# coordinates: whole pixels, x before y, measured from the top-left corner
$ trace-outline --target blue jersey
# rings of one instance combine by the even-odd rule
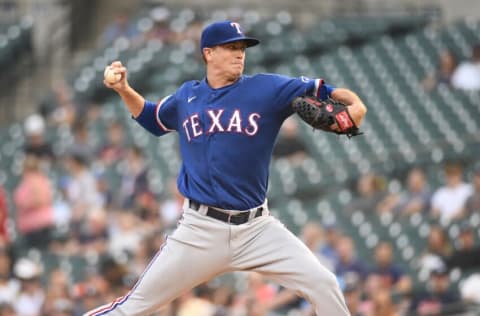
[[[295,97],[305,94],[314,94],[323,99],[328,97],[333,90],[331,86],[324,84],[322,79],[311,79],[304,77],[294,78],[273,74],[261,74],[253,76],[243,76],[233,84],[217,89],[210,88],[206,80],[186,82],[172,95],[166,97],[157,104],[146,101],[143,111],[136,119],[142,126],[155,135],[160,136],[171,131],[177,131],[179,135],[179,142],[182,159],[182,164],[177,183],[179,191],[186,197],[210,206],[232,210],[246,210],[260,205],[265,201],[267,189],[269,165],[274,144],[280,128],[284,120],[293,113],[290,104]]]

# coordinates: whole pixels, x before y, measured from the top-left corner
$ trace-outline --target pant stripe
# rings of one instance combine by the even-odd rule
[[[132,289],[124,296],[118,298],[114,300],[111,304],[102,306],[86,315],[84,316],[98,316],[105,315],[124,303],[138,286],[146,273],[150,268],[153,264],[164,248],[166,244],[167,240],[165,240],[165,241],[158,252],[156,254],[150,262]]]
[[[127,295],[116,299],[110,305],[102,307],[98,310],[94,311],[86,316],[97,316],[104,315],[109,312],[110,312],[116,308],[119,305],[123,304],[123,303],[129,296],[131,292],[130,291]]]

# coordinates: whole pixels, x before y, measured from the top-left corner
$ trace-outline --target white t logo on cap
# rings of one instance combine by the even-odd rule
[[[229,24],[231,25],[231,26],[235,28],[236,28],[238,34],[244,35],[243,34],[240,28],[240,24],[235,22],[233,22]]]

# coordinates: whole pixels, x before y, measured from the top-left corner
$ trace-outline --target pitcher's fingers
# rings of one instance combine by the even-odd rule
[[[123,77],[126,72],[126,68],[122,66],[118,67],[113,69],[113,70],[115,74],[121,74]]]
[[[123,66],[121,62],[122,61],[115,61],[111,63],[110,66],[115,68],[117,67],[121,67]]]

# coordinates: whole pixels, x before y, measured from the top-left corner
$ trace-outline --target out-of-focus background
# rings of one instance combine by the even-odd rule
[[[321,77],[333,85],[347,87],[357,92],[370,110],[363,124],[364,135],[350,140],[314,131],[294,117],[286,121],[278,139],[271,167],[269,198],[271,209],[337,276],[352,315],[480,315],[480,0],[340,0],[258,1],[178,0],[174,1],[134,0],[0,0],[0,315],[78,315],[128,292],[168,233],[172,231],[181,212],[182,199],[174,185],[180,162],[174,133],[157,140],[133,122],[117,96],[103,86],[103,69],[114,60],[120,60],[129,68],[129,83],[153,102],[171,93],[185,80],[203,78],[203,65],[197,44],[202,27],[210,21],[228,18],[240,22],[250,35],[260,38],[263,44],[247,50],[247,73],[274,72],[292,76]],[[239,272],[223,276],[197,287],[172,303],[156,315],[313,315],[308,302],[256,274]]]

